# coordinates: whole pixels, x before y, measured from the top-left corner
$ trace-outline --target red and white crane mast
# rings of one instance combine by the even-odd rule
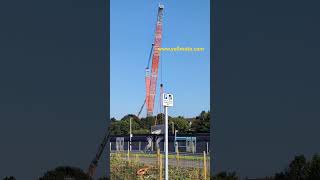
[[[151,73],[148,66],[146,69],[146,79],[145,77],[146,83],[146,98],[147,116],[151,116],[153,115],[154,103],[155,99],[157,82],[159,65],[160,53],[159,47],[160,48],[161,47],[162,37],[162,33],[163,13],[164,5],[159,5],[158,12],[156,27],[155,36],[153,45],[152,64],[151,69]]]

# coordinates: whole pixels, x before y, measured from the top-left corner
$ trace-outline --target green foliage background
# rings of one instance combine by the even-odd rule
[[[111,118],[111,123],[110,127],[111,131],[111,135],[129,135],[130,119],[131,117],[132,121],[132,134],[149,134],[151,126],[158,124],[164,124],[164,114],[158,114],[157,116],[142,118],[137,117],[137,115],[129,114],[118,120],[114,118]],[[210,133],[210,111],[206,112],[207,111],[202,111],[199,115],[193,118],[185,118],[182,116],[174,117],[168,116],[169,126],[169,133],[173,132],[172,131],[172,126],[180,133]]]

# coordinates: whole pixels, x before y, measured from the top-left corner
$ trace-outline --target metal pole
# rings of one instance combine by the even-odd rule
[[[171,124],[172,122],[172,134],[174,134],[174,122],[172,120]]]
[[[141,141],[139,141],[139,151],[141,151]]]
[[[169,172],[168,165],[168,108],[169,107],[165,106],[165,180],[168,180],[168,170]]]
[[[192,138],[193,150],[193,155],[196,151],[197,143],[196,141],[196,137],[194,137]]]
[[[130,161],[130,151],[129,146],[130,142],[128,142],[127,156],[129,163]]]
[[[153,153],[154,147],[153,149],[154,145],[153,140],[151,142],[151,150]]]
[[[129,139],[130,143],[130,144],[129,148],[131,152],[132,149],[131,145],[132,131],[132,123],[131,119],[132,119],[130,116],[130,139],[129,137],[130,141]]]
[[[174,138],[175,136],[174,140],[174,144],[176,153],[177,153],[177,143],[176,139],[177,131],[179,130],[175,130],[174,133]]]

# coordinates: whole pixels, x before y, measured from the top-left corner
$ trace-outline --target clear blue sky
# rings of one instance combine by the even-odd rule
[[[159,112],[159,84],[162,78],[165,92],[173,93],[175,97],[174,107],[169,110],[171,116],[181,115],[187,117],[192,117],[197,115],[203,110],[209,111],[210,107],[210,14],[209,0],[196,1],[194,0],[186,0],[182,1],[160,1],[164,5],[163,34],[162,47],[201,47],[205,48],[205,52],[162,52],[160,60],[163,63],[159,70],[156,100],[154,114]],[[154,38],[154,34],[158,5],[159,1],[143,0],[132,1],[122,0],[111,0],[111,8],[110,61],[110,82],[111,90],[110,115],[118,119],[129,113],[137,114],[145,98],[145,71],[152,42]],[[143,109],[142,116],[145,116],[147,110]]]

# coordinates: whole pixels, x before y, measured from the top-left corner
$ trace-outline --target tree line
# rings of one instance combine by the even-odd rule
[[[131,117],[132,133],[135,134],[149,134],[151,126],[155,125],[164,124],[164,114],[160,113],[155,116],[140,118],[135,115],[131,114],[126,115],[118,121],[115,117],[111,118],[110,130],[111,135],[129,135],[130,120]],[[209,133],[210,131],[210,111],[202,111],[198,116],[191,118],[186,118],[182,116],[172,117],[168,116],[169,133],[171,133],[173,128],[180,133]]]

